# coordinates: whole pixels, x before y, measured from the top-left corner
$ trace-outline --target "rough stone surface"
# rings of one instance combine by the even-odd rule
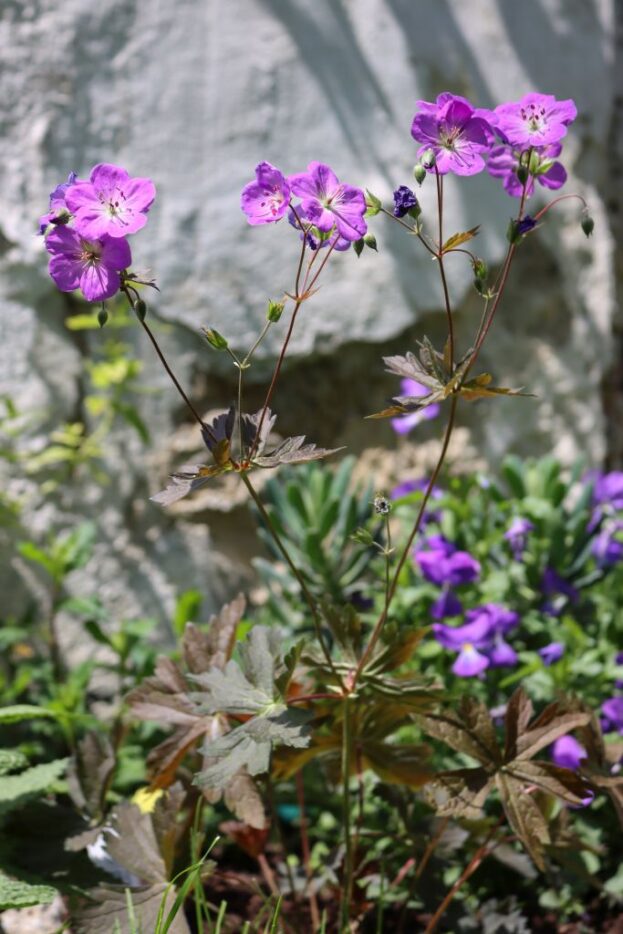
[[[564,147],[570,190],[588,199],[597,229],[589,242],[578,232],[576,203],[564,201],[544,230],[525,243],[484,360],[506,385],[525,385],[538,394],[538,400],[510,400],[469,409],[456,462],[475,461],[479,450],[493,466],[505,452],[583,454],[596,464],[621,448],[606,418],[621,409],[620,320],[615,310],[621,275],[620,247],[616,246],[622,163],[620,2],[590,0],[481,0],[419,4],[409,0],[181,0],[173,4],[122,0],[4,0],[0,10],[1,91],[0,98],[0,394],[9,393],[21,410],[43,412],[47,429],[81,411],[81,363],[98,333],[81,342],[62,326],[71,305],[47,280],[45,252],[34,228],[52,187],[72,169],[83,175],[98,161],[114,161],[155,180],[159,195],[146,229],[132,240],[136,268],[151,267],[163,291],[151,303],[157,319],[175,324],[160,336],[182,380],[206,411],[232,401],[236,378],[224,359],[207,353],[197,329],[210,322],[245,348],[262,325],[266,300],[292,288],[298,241],[285,222],[274,229],[249,228],[239,210],[239,190],[264,158],[293,173],[315,158],[331,163],[340,177],[388,198],[395,185],[409,183],[416,147],[408,134],[416,100],[449,88],[489,107],[534,89],[576,99],[580,116]],[[145,502],[172,466],[198,446],[174,393],[137,328],[134,345],[145,361],[145,382],[159,390],[142,404],[153,435],[147,452],[126,431],[113,434],[104,459],[112,482],[101,490],[79,476],[71,490],[47,503],[35,497],[22,521],[65,526],[85,514],[98,522],[96,557],[74,583],[80,593],[97,587],[118,618],[128,614],[167,616],[177,590],[194,585],[205,591],[209,610],[245,571],[252,531],[236,492],[226,486],[181,509],[177,522]],[[282,431],[303,429],[319,443],[345,443],[357,452],[395,444],[387,425],[362,421],[393,389],[380,361],[382,352],[404,352],[424,330],[441,341],[444,325],[435,264],[396,225],[377,217],[380,252],[336,257],[297,323],[290,362],[275,401]],[[492,179],[483,175],[446,187],[447,232],[482,224],[477,250],[494,266],[503,256],[505,227],[513,205]],[[460,342],[466,346],[480,316],[479,299],[468,291],[471,271],[457,257],[449,264]],[[287,323],[285,315],[250,372],[249,403],[259,404],[268,364]],[[418,446],[400,444],[398,473],[429,461],[436,429],[427,425]],[[11,600],[17,611],[33,582],[21,559],[9,559],[0,584],[12,580]],[[431,184],[421,192],[425,215],[434,213]]]

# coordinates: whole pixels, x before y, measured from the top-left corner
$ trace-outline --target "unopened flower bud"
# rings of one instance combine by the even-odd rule
[[[353,243],[353,247],[356,254],[359,257],[363,251],[365,244],[363,238],[358,240]]]
[[[594,220],[590,215],[586,214],[582,217],[581,226],[583,231],[587,238],[591,235],[594,229]]]
[[[429,169],[434,167],[436,162],[436,158],[434,150],[429,148],[424,152],[420,158],[420,163],[425,169]]]
[[[517,178],[520,184],[525,185],[528,180],[530,173],[528,167],[524,165],[520,165],[517,170]]]
[[[509,243],[514,244],[518,242],[523,236],[531,231],[537,226],[537,222],[529,215],[527,215],[519,220],[511,219],[506,234]]]
[[[421,185],[426,177],[427,173],[423,165],[418,163],[414,166],[413,173],[415,179],[418,184]]]
[[[365,245],[374,250],[378,252],[376,237],[371,233],[366,233],[363,238]]]
[[[228,341],[214,328],[202,328],[205,337],[208,342],[215,350],[220,351],[227,349],[228,345]]]
[[[283,312],[285,306],[285,302],[277,302],[269,300],[267,312],[267,320],[274,323],[278,322]]]
[[[486,279],[488,270],[485,261],[479,258],[476,258],[472,265],[474,274],[476,278],[482,279]]]
[[[103,305],[98,313],[97,318],[100,328],[104,327],[107,321],[109,316],[107,311]]]
[[[528,172],[533,175],[536,175],[539,169],[541,161],[541,157],[539,153],[536,149],[533,149],[530,155],[528,166]]]
[[[356,542],[365,546],[371,546],[374,540],[372,534],[366,529],[360,526],[351,536],[352,540]]]
[[[366,202],[366,209],[365,216],[370,217],[377,215],[382,210],[382,204],[381,200],[367,189],[366,190],[365,200]]]
[[[477,292],[482,295],[485,289],[486,284],[484,279],[478,278],[474,278],[474,286]]]
[[[137,316],[142,323],[145,320],[147,312],[147,306],[145,301],[139,298],[134,305],[134,310]]]

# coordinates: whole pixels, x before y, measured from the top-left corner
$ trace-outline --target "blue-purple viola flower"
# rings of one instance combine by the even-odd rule
[[[444,585],[455,586],[473,582],[479,577],[481,569],[480,563],[467,552],[456,549],[455,545],[440,536],[430,536],[425,541],[426,548],[414,550],[414,557],[424,577],[429,581],[440,586]]]
[[[529,520],[523,517],[515,517],[512,521],[508,529],[504,534],[504,538],[509,544],[515,560],[520,561],[526,548],[528,536],[534,529],[534,524]]]
[[[538,654],[545,666],[548,667],[557,662],[563,657],[565,650],[564,644],[560,642],[552,642],[538,650]]]
[[[617,732],[623,735],[623,695],[608,698],[601,706],[601,725],[603,733]]]

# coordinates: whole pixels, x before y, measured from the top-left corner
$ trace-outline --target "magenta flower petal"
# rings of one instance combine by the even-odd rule
[[[541,185],[552,190],[556,190],[562,187],[565,183],[567,179],[567,174],[565,169],[562,164],[558,162],[554,162],[550,169],[536,177]]]
[[[490,664],[494,667],[512,667],[518,662],[518,656],[515,650],[501,637],[497,636],[493,646],[489,653]]]
[[[79,287],[80,279],[79,268],[73,259],[67,255],[59,254],[51,257],[49,264],[49,274],[60,291],[68,292],[73,291]]]
[[[75,229],[64,226],[55,228],[46,238],[45,243],[47,249],[52,255],[49,266],[50,275],[60,291],[72,291],[80,286],[86,299],[90,301],[103,301],[111,297],[118,291],[120,284],[119,271],[128,267],[131,262],[131,253],[127,241],[106,236],[98,240],[86,240]]]
[[[432,630],[435,638],[445,648],[455,651],[460,651],[463,645],[470,643],[480,649],[487,646],[491,643],[492,633],[489,621],[483,617],[475,621],[459,626],[452,626],[440,623],[433,623]]]
[[[320,231],[327,232],[335,226],[340,237],[351,242],[358,240],[367,232],[367,224],[364,219],[366,209],[365,196],[360,189],[340,183],[335,174],[328,165],[317,162],[311,162],[306,173],[300,173],[290,176],[289,181],[293,193],[303,199],[302,207],[307,216]]]
[[[524,149],[534,146],[541,146],[556,143],[566,135],[567,127],[577,116],[576,104],[571,100],[557,101],[554,96],[532,93],[524,96],[519,102],[501,104],[495,108],[496,126],[511,145]]]
[[[118,273],[105,265],[100,263],[86,265],[80,277],[80,287],[85,297],[89,301],[103,301],[113,296],[118,291],[120,283],[120,278]]]
[[[279,169],[267,162],[261,162],[256,167],[256,180],[247,184],[241,194],[241,207],[251,225],[257,225],[276,222],[282,218],[288,209],[290,198],[291,188],[289,183]]]
[[[78,182],[69,188],[66,195],[67,206],[74,214],[74,224],[79,233],[85,238],[98,239],[105,235],[116,237],[123,237],[139,230],[146,224],[146,214],[155,199],[155,186],[151,180],[144,178],[131,178],[125,169],[111,164],[99,164],[92,170],[89,182]]]

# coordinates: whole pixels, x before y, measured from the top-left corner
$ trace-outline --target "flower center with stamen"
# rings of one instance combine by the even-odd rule
[[[262,190],[266,200],[260,202],[260,206],[264,207],[268,205],[269,212],[274,216],[279,212],[281,206],[285,200],[283,192],[276,186],[272,186],[272,188],[267,187]]]
[[[526,107],[522,107],[520,112],[523,120],[527,123],[529,128],[532,132],[536,132],[542,129],[546,124],[546,112],[544,107],[539,107],[533,103]]]

